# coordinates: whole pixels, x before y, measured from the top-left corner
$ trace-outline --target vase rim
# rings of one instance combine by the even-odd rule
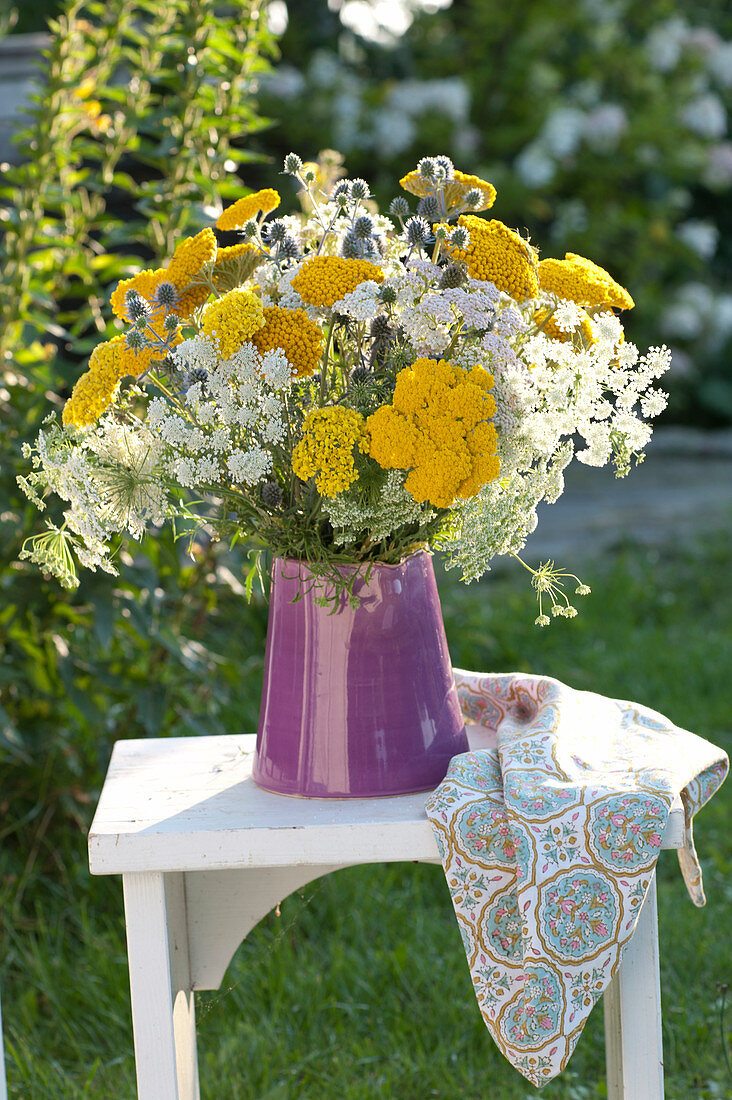
[[[368,566],[377,567],[381,570],[398,569],[402,568],[406,563],[422,554],[428,555],[431,559],[433,554],[430,549],[423,547],[406,555],[397,563],[387,563],[375,560],[369,562],[351,563],[346,562],[340,563],[334,563],[339,572],[352,572]],[[278,561],[289,565],[310,567],[311,563],[308,559],[293,558],[276,555],[273,559],[273,566]]]

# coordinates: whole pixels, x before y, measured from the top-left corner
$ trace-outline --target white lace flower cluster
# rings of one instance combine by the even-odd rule
[[[383,542],[401,528],[410,525],[422,526],[430,522],[436,513],[431,509],[425,509],[423,504],[416,502],[404,486],[406,475],[402,470],[389,470],[380,491],[363,502],[354,492],[341,493],[328,501],[328,512],[338,545],[345,545],[356,540],[366,529],[373,543]]]
[[[77,585],[75,570],[64,566],[72,549],[83,566],[116,574],[110,555],[110,538],[125,531],[138,540],[150,526],[161,524],[170,512],[161,443],[142,423],[122,424],[107,415],[74,442],[54,420],[39,436],[35,448],[24,446],[24,454],[32,460],[33,472],[18,481],[31,500],[42,509],[46,506],[38,489],[49,490],[68,503],[63,515],[64,523],[61,530],[49,523],[47,534],[36,539],[20,554],[53,573],[68,586]]]
[[[291,383],[292,371],[289,362],[279,349],[260,355],[251,343],[245,343],[230,359],[220,360],[215,347],[206,337],[196,336],[180,344],[173,355],[184,376],[195,379],[197,371],[203,376],[187,385],[180,408],[161,396],[152,398],[148,404],[147,425],[165,445],[167,470],[171,478],[184,488],[214,487],[228,480],[251,487],[262,481],[273,467],[273,447],[285,438],[285,392]]]

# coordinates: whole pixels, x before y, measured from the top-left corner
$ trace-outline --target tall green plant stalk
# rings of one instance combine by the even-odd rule
[[[164,6],[151,0],[69,0],[64,14],[50,25],[53,38],[46,54],[41,88],[18,142],[24,161],[6,173],[6,185],[0,191],[0,214],[5,231],[0,257],[5,273],[0,290],[0,364],[31,373],[58,348],[78,359],[108,326],[105,307],[110,285],[133,269],[168,258],[182,233],[195,232],[226,197],[242,188],[234,168],[256,156],[241,143],[263,125],[253,101],[257,75],[267,67],[274,43],[266,28],[260,0],[170,0]]]

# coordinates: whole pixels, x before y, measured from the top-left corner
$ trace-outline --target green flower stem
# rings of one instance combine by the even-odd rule
[[[323,406],[325,401],[326,390],[327,370],[332,340],[335,324],[335,317],[331,317],[328,328],[325,347],[322,359],[320,387],[320,398],[321,406]]]

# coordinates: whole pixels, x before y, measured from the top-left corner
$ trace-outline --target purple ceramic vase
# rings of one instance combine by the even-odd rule
[[[452,672],[431,556],[421,551],[398,565],[373,564],[368,583],[360,576],[353,585],[360,605],[354,609],[343,596],[336,609],[316,605],[315,598],[323,589],[312,589],[312,575],[306,562],[278,559],[274,560],[262,700],[253,779],[262,787],[281,794],[326,798],[358,798],[393,795],[432,789],[444,778],[451,757],[469,749]]]

